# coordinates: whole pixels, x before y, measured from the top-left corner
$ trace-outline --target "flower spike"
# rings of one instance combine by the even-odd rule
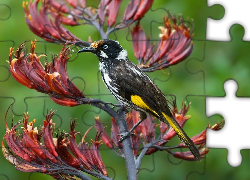
[[[40,62],[40,58],[44,55],[37,56],[35,53],[36,41],[33,42],[31,42],[31,47],[30,54],[26,55],[25,52],[25,43],[21,44],[16,51],[14,60],[13,58],[12,60],[13,48],[10,49],[9,59],[9,63],[10,71],[13,77],[20,83],[31,89],[34,89],[40,92],[48,94],[53,101],[61,105],[68,106],[75,106],[82,103],[83,100],[86,100],[85,96],[82,93],[72,82],[69,77],[67,73],[67,62],[69,58],[68,56],[70,52],[69,47],[64,46],[58,57],[54,56],[52,63],[46,63],[44,67]]]
[[[160,121],[160,126],[155,124],[153,117],[149,116],[144,120],[140,123],[138,127],[135,128],[133,136],[130,137],[132,147],[134,156],[139,156],[142,148],[141,143],[145,145],[148,144],[152,144],[145,152],[146,155],[150,155],[160,150],[164,150],[169,153],[173,156],[184,160],[193,161],[197,160],[194,156],[190,151],[178,152],[173,152],[170,150],[177,148],[187,148],[187,146],[182,143],[176,146],[172,147],[167,147],[165,146],[172,138],[176,136],[175,132],[172,128],[161,122]],[[100,117],[95,118],[96,128],[98,133],[101,133],[101,138],[106,146],[115,151],[115,147],[118,148],[120,154],[123,156],[122,145],[118,142],[119,136],[119,129],[116,122],[112,117],[112,125],[111,138],[105,131],[105,129],[100,121]],[[191,138],[195,145],[199,146],[198,149],[203,159],[208,152],[209,152],[208,148],[204,148],[206,141],[206,133],[208,128],[215,130],[219,129],[222,123],[219,123],[211,127],[208,124],[208,127],[200,133],[196,135]],[[172,103],[172,113],[178,123],[179,123],[182,128],[191,117],[187,113],[190,107],[190,104],[183,103],[179,111],[176,105],[175,99]],[[126,115],[126,121],[128,125],[128,128],[130,128],[140,120],[139,113],[133,110]],[[160,129],[160,134],[158,138],[156,136],[157,127]]]
[[[79,146],[76,145],[75,136],[77,134],[74,129],[76,124],[75,120],[71,121],[71,128],[70,137],[66,136],[66,133],[60,131],[57,135],[57,138],[53,138],[53,127],[52,118],[56,111],[48,111],[44,122],[44,126],[39,129],[39,130],[34,126],[35,120],[29,122],[29,117],[28,113],[24,113],[23,122],[20,121],[10,128],[8,126],[6,121],[7,129],[2,141],[2,152],[4,156],[10,163],[14,165],[17,170],[25,172],[39,172],[50,175],[54,178],[64,177],[68,177],[67,179],[77,176],[83,179],[84,175],[81,171],[85,172],[99,178],[109,175],[102,161],[100,153],[100,147],[102,143],[99,139],[99,134],[98,132],[95,141],[91,141],[91,147],[87,146],[83,149]],[[23,125],[21,134],[18,135],[17,127]],[[9,145],[6,148],[4,141]],[[43,142],[41,138],[41,137],[43,137]]]
[[[177,20],[174,16],[170,15],[169,17],[164,17],[164,27],[159,27],[161,34],[159,35],[160,39],[157,46],[155,51],[155,45],[151,43],[150,37],[147,38],[143,29],[138,22],[131,32],[132,36],[133,46],[136,57],[139,63],[139,67],[144,71],[148,71],[148,72],[166,68],[172,65],[178,64],[188,57],[191,53],[193,48],[192,37],[192,31],[187,26],[181,16]]]
[[[73,26],[79,25],[77,15],[82,13],[77,11],[76,7],[77,1],[68,0],[68,4],[73,7],[72,11],[66,3],[61,3],[54,0],[44,0],[41,9],[38,10],[38,5],[40,0],[35,0],[33,3],[23,2],[23,8],[24,10],[26,23],[31,31],[38,36],[42,38],[47,41],[60,44],[65,44],[66,42],[69,44],[76,44],[80,46],[87,46],[90,44],[83,41],[78,38],[68,31],[62,24]],[[85,2],[82,0],[80,0],[80,5],[85,7]],[[64,16],[64,13],[72,15],[67,16],[69,17]],[[52,19],[47,16],[50,14]]]

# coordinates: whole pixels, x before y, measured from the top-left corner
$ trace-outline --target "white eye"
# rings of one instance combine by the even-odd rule
[[[104,49],[108,49],[108,45],[104,45],[103,48]]]

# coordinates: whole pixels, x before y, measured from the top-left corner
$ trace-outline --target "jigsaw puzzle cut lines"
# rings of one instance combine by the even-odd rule
[[[4,82],[7,81],[10,77],[10,75],[8,67],[1,65],[0,66],[0,70],[2,73],[3,74],[0,78],[0,82]]]
[[[207,146],[210,151],[201,162],[189,162],[176,159],[164,152],[157,153],[152,156],[146,156],[140,170],[139,179],[183,179],[194,180],[199,179],[208,180],[216,178],[221,179],[250,179],[250,150],[249,135],[250,120],[248,116],[250,105],[250,84],[248,80],[250,76],[250,67],[249,63],[250,53],[250,12],[247,0],[199,0],[181,1],[173,1],[155,1],[145,18],[139,23],[145,30],[146,37],[150,35],[157,47],[160,31],[157,27],[163,25],[162,15],[167,16],[167,10],[178,17],[179,12],[184,18],[184,23],[188,18],[194,20],[193,50],[190,56],[183,62],[164,70],[148,74],[160,88],[169,101],[173,98],[177,100],[178,108],[183,99],[191,103],[190,114],[192,118],[185,128],[188,135],[192,135],[199,130],[204,129],[203,124],[221,120],[221,115],[225,120],[225,127],[219,131],[207,131]],[[48,96],[28,89],[14,80],[10,73],[7,61],[10,47],[16,47],[25,40],[29,51],[29,41],[37,37],[31,33],[25,23],[22,5],[22,1],[18,2],[3,0],[0,4],[0,25],[3,30],[0,34],[0,88],[0,126],[0,139],[5,133],[4,116],[9,104],[14,103],[8,113],[8,123],[9,127],[14,114],[14,123],[21,119],[24,111],[29,111],[30,116],[37,118],[37,123],[41,125],[48,109],[58,110],[53,119],[56,124],[55,131],[64,129],[69,132],[70,119],[78,118],[76,130],[81,132],[77,135],[77,140],[81,139],[88,128],[94,124],[94,116],[100,115],[100,120],[109,128],[111,123],[110,116],[98,109],[83,105],[71,108],[61,107],[53,102]],[[73,45],[68,66],[68,72],[73,83],[89,98],[97,98],[107,102],[117,103],[109,92],[103,83],[98,68],[98,60],[92,55],[79,56],[76,52],[80,49]],[[36,173],[23,173],[16,170],[0,153],[0,180],[12,180],[22,177],[23,180],[53,180],[49,176]],[[107,164],[106,168],[110,171],[109,176],[115,179],[127,176],[123,169],[117,169],[112,163],[120,164],[124,163],[123,158],[117,159],[113,158],[109,148],[102,146],[103,159]],[[132,44],[131,32],[135,23],[122,31],[117,31],[109,36],[113,39],[118,40],[128,52],[129,59],[135,62]],[[47,55],[46,59],[42,58],[42,65],[46,61],[50,62],[52,54],[59,53],[60,46],[45,42],[38,37],[37,45],[37,55],[43,53]],[[91,31],[83,31],[78,37],[84,40],[91,36],[93,41],[101,39],[100,35]],[[219,12],[208,13],[218,7],[225,10],[224,16],[219,20],[214,20]],[[246,32],[236,31],[231,36],[231,30],[238,26],[231,27],[235,24],[240,24]],[[90,142],[95,136],[91,131],[90,136],[85,138]],[[222,97],[224,83],[226,96]],[[156,19],[154,14],[158,14],[161,18]],[[94,4],[95,9],[97,1],[88,2]],[[243,43],[240,34],[244,34]],[[117,25],[122,17],[116,21]],[[235,95],[236,91],[241,97]],[[189,28],[193,28],[191,23]],[[69,30],[74,29],[69,26]],[[17,29],[14,25],[18,25]],[[228,80],[230,78],[235,80]]]
[[[0,4],[0,21],[4,21],[8,20],[11,16],[11,12],[12,14],[11,9],[7,4]]]
[[[219,20],[215,20],[208,18],[207,21],[207,34],[206,38],[207,40],[218,41],[231,41],[229,33],[231,26],[235,24],[239,24],[243,26],[245,30],[245,34],[243,38],[243,41],[250,41],[250,26],[249,19],[250,15],[249,8],[249,1],[245,0],[236,0],[238,1],[232,0],[208,0],[208,6],[212,6],[216,4],[219,4],[223,6],[225,10],[225,14],[223,18]]]
[[[225,119],[225,125],[223,129],[219,131],[207,131],[207,146],[212,148],[216,147],[217,148],[228,148],[228,161],[230,165],[235,167],[240,165],[242,160],[241,158],[240,151],[242,149],[250,149],[250,143],[246,143],[249,141],[249,136],[250,118],[248,115],[250,104],[249,98],[240,97],[236,97],[235,94],[237,90],[238,84],[233,80],[229,80],[225,82],[224,87],[226,93],[225,97],[206,97],[207,115],[208,117],[214,114],[221,114]]]
[[[220,42],[208,41],[206,42],[205,55],[204,59],[201,62],[194,60],[187,61],[187,68],[188,72],[193,73],[194,78],[200,78],[202,72],[204,76],[205,94],[211,96],[223,96],[224,92],[223,85],[226,80],[230,78],[234,79],[238,82],[239,86],[238,95],[243,96],[250,96],[249,83],[247,83],[249,75],[249,63],[248,58],[250,55],[249,46],[249,42],[243,42],[241,39],[242,28],[233,27],[231,33],[233,40],[230,42]]]

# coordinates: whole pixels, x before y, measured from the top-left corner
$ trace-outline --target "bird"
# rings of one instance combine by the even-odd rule
[[[90,44],[90,46],[80,49],[78,53],[86,52],[90,52],[94,54],[98,57],[99,61],[99,69],[102,76],[103,81],[106,86],[115,98],[122,104],[126,107],[130,108],[139,112],[141,116],[139,122],[128,132],[130,133],[134,130],[136,126],[147,117],[146,114],[147,113],[154,116],[164,123],[170,125],[174,130],[179,138],[190,150],[194,156],[197,160],[201,160],[201,156],[197,148],[192,140],[188,136],[184,131],[179,124],[175,119],[172,114],[166,98],[156,84],[150,79],[148,75],[144,72],[135,64],[128,59],[127,51],[123,49],[119,42],[114,40],[108,39],[102,39],[104,40],[95,41]],[[130,135],[128,133],[125,135],[123,135],[123,139]]]

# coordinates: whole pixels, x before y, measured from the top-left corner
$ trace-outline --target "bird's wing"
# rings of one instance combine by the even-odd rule
[[[171,112],[166,99],[164,95],[161,91],[144,72],[139,69],[134,63],[128,61],[116,67],[114,75],[112,78],[116,79],[116,88],[119,92],[119,95],[123,98],[123,102],[127,100],[132,102],[137,106],[149,113],[154,114],[161,121],[165,123],[170,125],[175,131],[178,136],[183,143],[185,143],[197,159],[201,158],[198,150],[191,139],[187,135],[180,126],[173,116]]]
[[[170,112],[166,98],[159,88],[155,85],[153,81],[138,67],[133,63],[131,61],[127,60],[119,63],[124,63],[116,67],[113,72],[110,72],[110,76],[111,78],[116,80],[115,84],[117,84],[115,88],[119,90],[118,94],[122,97],[129,101],[133,102],[134,104],[148,112],[153,112],[157,117],[158,110],[162,110],[165,109],[169,112],[164,112],[168,114],[170,113]]]

